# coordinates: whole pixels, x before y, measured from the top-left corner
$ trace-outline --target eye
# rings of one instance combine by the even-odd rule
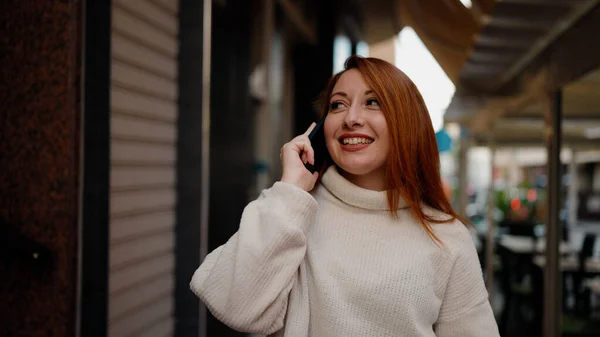
[[[374,98],[373,98],[366,100],[366,105],[368,106],[375,107],[379,107],[380,105],[378,100]]]
[[[331,103],[330,102],[329,109],[330,111],[334,111],[339,109],[343,107],[343,103],[340,101],[335,101]]]

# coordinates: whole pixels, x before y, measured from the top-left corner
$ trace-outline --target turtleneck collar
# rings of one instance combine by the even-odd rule
[[[350,182],[338,172],[337,166],[331,165],[322,176],[321,183],[328,191],[343,202],[352,206],[365,209],[381,211],[385,210],[389,210],[386,191],[376,191],[362,188]],[[407,207],[405,201],[401,199],[398,206],[398,209],[405,208]]]

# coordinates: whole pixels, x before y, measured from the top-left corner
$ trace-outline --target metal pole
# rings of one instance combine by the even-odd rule
[[[200,239],[200,261],[203,261],[208,252],[209,216],[209,205],[210,177],[209,173],[210,163],[210,158],[209,154],[210,146],[210,93],[211,63],[212,9],[212,0],[204,0],[203,17],[203,36],[202,40],[203,44],[202,71],[202,113],[201,168],[201,200]],[[199,337],[205,337],[207,334],[207,311],[205,306],[200,302]]]
[[[546,115],[546,133],[548,178],[547,191],[547,213],[546,236],[546,262],[544,280],[545,309],[544,314],[544,337],[560,337],[562,301],[561,273],[559,267],[559,246],[561,239],[560,223],[559,219],[561,179],[560,160],[561,138],[562,91],[558,91],[549,95],[548,100],[548,107]]]
[[[494,139],[493,135],[491,135],[488,144],[490,152],[490,181],[488,189],[488,207],[487,214],[488,228],[486,240],[485,262],[486,264],[486,286],[488,291],[490,303],[493,305],[494,291],[493,287],[494,277],[494,260],[495,230],[494,211],[495,207],[494,192],[494,173],[496,152]]]
[[[467,156],[470,144],[468,138],[462,138],[461,138],[458,156],[459,156],[458,161],[459,170],[458,174],[459,186],[459,210],[459,215],[465,218],[467,217],[466,211],[468,200],[468,160]]]
[[[569,230],[573,229],[577,224],[578,195],[579,186],[578,177],[577,170],[578,172],[577,156],[577,152],[576,148],[571,148],[571,159],[568,170],[569,174],[569,182],[567,194],[568,202],[568,222]]]

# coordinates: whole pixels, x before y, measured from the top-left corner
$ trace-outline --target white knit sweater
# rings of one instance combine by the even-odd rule
[[[363,189],[349,182],[332,167],[323,176],[321,184],[310,194],[290,184],[278,182],[245,208],[238,232],[226,243],[209,254],[192,277],[191,287],[217,319],[236,330],[283,337],[388,336],[423,337],[427,336],[450,337],[494,337],[499,335],[489,302],[473,242],[466,227],[459,222],[433,225],[434,232],[444,243],[443,248],[432,241],[404,204],[400,205],[399,218],[394,218],[389,214],[386,193]],[[442,217],[443,213],[427,210],[431,214]]]

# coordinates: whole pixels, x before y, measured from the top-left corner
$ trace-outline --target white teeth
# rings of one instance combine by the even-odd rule
[[[373,140],[366,138],[359,137],[355,137],[353,138],[346,138],[342,139],[342,143],[345,145],[368,144],[369,144],[373,142]]]

